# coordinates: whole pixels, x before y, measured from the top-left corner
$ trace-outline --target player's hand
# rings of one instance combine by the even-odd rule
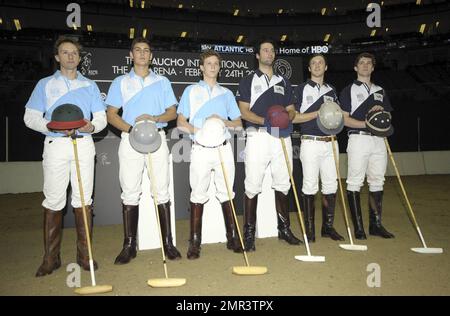
[[[156,122],[157,122],[156,118],[154,116],[147,114],[143,114],[139,116],[135,119],[135,122],[138,122],[144,120],[150,120]]]
[[[80,128],[78,128],[79,133],[80,132],[87,133],[93,133],[95,129],[94,126],[89,120],[85,119],[84,119],[87,124],[84,126]]]
[[[76,130],[75,129],[72,129],[68,130],[58,130],[54,132],[56,132],[64,134],[66,136],[70,136],[76,132]]]
[[[369,111],[369,113],[375,111],[381,111],[385,109],[380,105],[376,105],[372,107]]]
[[[216,118],[222,120],[223,120],[223,118],[216,114],[214,114],[208,117],[209,118]]]

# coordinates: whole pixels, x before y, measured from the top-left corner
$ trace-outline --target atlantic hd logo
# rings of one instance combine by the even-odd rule
[[[289,62],[284,59],[277,59],[274,64],[274,68],[276,72],[284,76],[286,79],[290,79],[292,74],[292,68]]]
[[[82,75],[87,76],[93,76],[98,75],[98,70],[95,70],[91,69],[92,65],[92,53],[90,52],[86,53],[87,52],[82,52],[85,54],[81,54],[83,55],[81,63],[81,71]]]

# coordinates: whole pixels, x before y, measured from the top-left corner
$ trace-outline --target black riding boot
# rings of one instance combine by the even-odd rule
[[[344,238],[334,229],[333,225],[335,214],[335,210],[336,194],[330,194],[326,195],[322,194],[322,223],[321,236],[330,238],[333,240],[344,240]]]
[[[173,244],[171,228],[170,206],[170,202],[166,202],[168,203],[158,205],[158,209],[160,220],[160,225],[165,253],[168,259],[171,260],[181,259],[181,254]]]
[[[244,192],[244,247],[247,252],[251,251],[255,251],[255,243],[256,221],[256,212],[258,196],[254,196],[251,200]]]
[[[124,264],[128,263],[131,259],[135,258],[137,253],[136,248],[136,241],[137,229],[138,223],[139,209],[138,205],[123,205],[123,217],[124,237],[123,248],[120,253],[116,258],[114,264]]]
[[[234,252],[239,253],[243,251],[236,228],[237,224],[235,222],[231,206],[231,201],[226,201],[221,204],[225,223],[226,230],[227,244],[227,249],[233,250]]]
[[[367,239],[364,229],[362,214],[361,210],[360,197],[360,192],[356,191],[347,191],[347,196],[353,224],[354,228],[354,234],[356,239],[363,240]]]
[[[386,230],[382,225],[381,221],[382,213],[382,207],[383,191],[378,191],[376,192],[369,192],[369,234],[372,235],[379,236],[385,238],[394,238],[395,236],[391,233]]]
[[[305,224],[306,234],[307,237],[309,242],[315,242],[315,207],[314,203],[315,195],[307,195],[302,193],[301,195],[303,202],[303,211]]]
[[[275,198],[277,215],[278,225],[278,238],[284,240],[292,245],[297,245],[301,243],[301,240],[300,240],[294,236],[290,228],[290,220],[288,208],[288,196],[279,191],[275,191]]]

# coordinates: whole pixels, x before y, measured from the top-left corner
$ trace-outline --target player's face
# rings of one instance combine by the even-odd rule
[[[258,59],[259,63],[259,64],[267,66],[272,66],[275,58],[275,51],[274,46],[270,43],[263,43],[260,48],[259,54],[257,54],[256,58]]]
[[[358,76],[367,77],[369,77],[374,70],[374,66],[371,58],[363,57],[362,57],[354,68],[355,71],[357,72]]]
[[[200,68],[203,73],[203,76],[206,78],[216,79],[218,75],[220,68],[220,64],[219,59],[215,56],[209,56],[204,60],[203,65],[200,65]]]
[[[65,42],[67,43],[62,43],[58,48],[58,53],[59,54],[55,55],[55,59],[60,63],[60,68],[63,70],[76,70],[79,63],[81,59],[79,53],[78,48],[73,44],[69,42]]]
[[[141,66],[149,66],[151,62],[152,56],[151,50],[147,43],[138,43],[136,44],[135,44],[131,52],[130,53],[130,57],[132,58],[134,65]]]
[[[323,57],[321,56],[317,56],[313,58],[312,58],[309,64],[309,70],[314,77],[322,77],[327,69],[327,66]]]

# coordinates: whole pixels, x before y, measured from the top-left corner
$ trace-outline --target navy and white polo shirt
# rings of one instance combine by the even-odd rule
[[[326,83],[321,85],[309,79],[305,82],[295,88],[296,110],[301,113],[308,113],[318,111],[323,103],[326,101],[331,101],[339,103],[336,91],[334,87]],[[300,124],[301,134],[304,135],[329,136],[320,130],[315,119]]]
[[[366,83],[356,80],[354,82],[343,89],[340,95],[341,108],[350,114],[350,117],[361,121],[365,121],[365,118],[368,112],[373,106],[378,105],[382,106],[386,112],[394,111],[385,90],[381,87],[372,83],[370,87]],[[361,129],[353,128],[348,128],[349,130],[364,131],[369,132],[366,128]]]
[[[281,105],[286,107],[294,103],[294,99],[293,90],[290,82],[282,76],[278,74],[273,74],[269,81],[269,77],[258,69],[246,77],[243,78],[240,82],[236,97],[238,101],[246,102],[250,104],[250,110],[259,116],[266,117],[266,114],[269,107],[273,105]],[[261,127],[263,126],[246,121],[247,126]]]

